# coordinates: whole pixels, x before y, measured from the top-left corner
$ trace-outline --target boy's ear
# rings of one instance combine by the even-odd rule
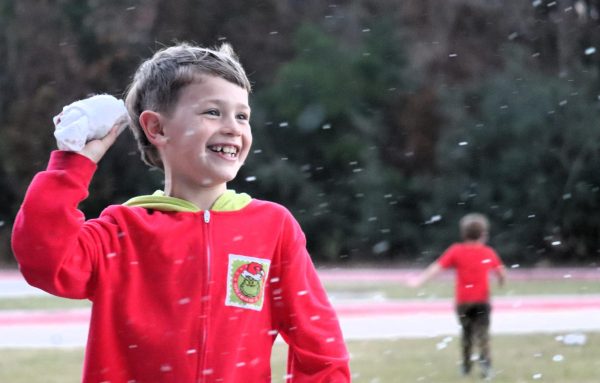
[[[168,142],[164,132],[160,114],[154,111],[146,110],[141,113],[139,118],[140,124],[147,138],[153,145],[157,146],[161,146],[162,144]]]

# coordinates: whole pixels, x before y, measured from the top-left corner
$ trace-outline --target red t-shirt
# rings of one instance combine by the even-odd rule
[[[489,301],[489,294],[488,271],[496,269],[502,266],[502,262],[494,250],[490,247],[480,243],[457,243],[449,247],[441,256],[438,260],[439,265],[443,268],[452,268],[456,269],[457,276],[456,281],[456,303],[484,302]]]

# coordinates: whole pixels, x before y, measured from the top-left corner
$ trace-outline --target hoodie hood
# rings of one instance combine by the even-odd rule
[[[143,195],[132,198],[124,203],[123,206],[136,207],[142,207],[148,209],[153,209],[161,211],[186,212],[198,212],[202,210],[191,202],[181,199],[173,197],[165,196],[163,190],[158,190],[151,195]],[[234,211],[242,209],[250,203],[252,199],[247,193],[236,193],[235,190],[228,190],[217,199],[210,210],[215,211]]]

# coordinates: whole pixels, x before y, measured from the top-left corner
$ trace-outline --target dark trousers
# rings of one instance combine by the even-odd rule
[[[458,304],[456,308],[457,313],[462,329],[461,345],[463,362],[463,367],[467,373],[471,367],[471,358],[472,350],[474,345],[479,349],[479,360],[484,367],[491,367],[489,331],[490,323],[491,305],[485,301],[479,303],[470,303]]]

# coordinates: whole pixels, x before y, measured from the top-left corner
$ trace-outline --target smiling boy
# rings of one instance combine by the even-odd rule
[[[249,123],[250,111],[248,104],[248,90],[219,77],[204,75],[182,89],[174,110],[164,113],[148,110],[141,111],[139,122],[147,138],[160,154],[165,175],[165,195],[181,198],[197,205],[202,210],[209,209],[217,198],[226,191],[226,182],[233,180],[248,155],[252,142],[252,136]]]
[[[86,220],[76,206],[87,197],[89,184],[98,163],[119,135],[116,126],[105,138],[89,141],[80,152],[53,151],[47,169],[35,175],[13,227],[13,249],[21,270],[29,283],[59,296],[92,300],[93,306],[82,382],[271,382],[270,360],[272,346],[278,334],[289,344],[287,382],[349,382],[348,355],[336,315],[319,280],[306,248],[306,240],[298,223],[285,207],[228,190],[226,183],[233,180],[248,155],[252,142],[249,101],[250,83],[229,45],[213,50],[182,44],[161,50],[138,68],[126,99],[132,129],[145,162],[164,171],[164,190],[106,208],[98,218]]]

